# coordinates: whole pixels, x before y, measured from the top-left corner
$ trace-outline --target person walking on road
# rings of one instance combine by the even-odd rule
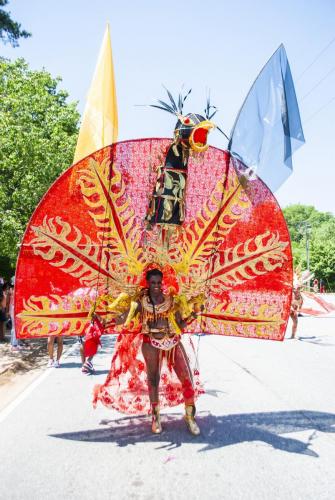
[[[59,368],[60,366],[60,360],[63,350],[63,338],[60,336],[52,336],[48,337],[48,348],[49,360],[47,366],[49,368],[53,367],[55,368]],[[57,339],[57,356],[55,362],[54,359],[54,344],[56,337]]]
[[[293,287],[292,294],[292,298],[290,316],[292,320],[292,333],[291,338],[294,339],[296,338],[297,329],[298,325],[298,316],[302,306],[303,302],[303,298],[301,292],[301,285],[297,285]]]

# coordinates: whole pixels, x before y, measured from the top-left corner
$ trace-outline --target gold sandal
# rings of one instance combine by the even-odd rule
[[[158,434],[162,433],[162,428],[161,424],[160,411],[159,405],[152,405],[152,433],[157,434]]]
[[[185,405],[185,414],[184,419],[189,430],[192,435],[197,436],[200,434],[200,429],[195,420],[195,414],[196,410],[194,405]]]

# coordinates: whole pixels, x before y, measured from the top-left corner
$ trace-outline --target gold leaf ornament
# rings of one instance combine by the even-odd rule
[[[246,210],[250,209],[250,202],[243,191],[235,173],[226,187],[223,180],[219,180],[210,198],[201,211],[196,215],[195,219],[185,225],[183,233],[183,240],[181,244],[181,250],[184,255],[183,261],[176,267],[177,271],[184,274],[188,274],[192,266],[196,265],[202,262],[206,262],[211,254],[217,250],[218,245],[222,243],[227,235],[241,218]]]
[[[80,298],[63,297],[56,295],[51,295],[50,297],[40,296],[31,296],[23,305],[23,311],[18,316],[22,323],[22,336],[35,336],[59,335],[63,333],[67,335],[82,335],[89,320],[88,314],[93,300],[88,297]]]
[[[270,272],[282,266],[283,262],[288,258],[284,251],[289,243],[280,241],[278,232],[271,233],[267,230],[266,232],[253,238],[248,239],[246,242],[237,244],[234,248],[228,248],[221,254],[217,254],[213,260],[213,266],[210,274],[207,280],[210,281],[210,286],[222,290],[227,290],[245,281]]]
[[[78,278],[81,284],[88,286],[94,286],[97,280],[99,269],[101,265],[100,258],[100,244],[94,244],[89,236],[83,234],[76,226],[72,226],[58,216],[53,218],[48,219],[46,215],[41,226],[31,226],[36,236],[30,243],[35,255],[39,255],[53,266],[58,268],[74,277]],[[106,259],[102,251],[102,262]],[[107,272],[107,274],[111,279],[114,277]]]
[[[135,219],[135,214],[125,193],[125,185],[121,175],[115,164],[111,164],[110,159],[105,159],[100,163],[91,159],[87,168],[80,171],[80,176],[78,182],[85,202],[89,209],[88,213],[92,218],[99,229],[98,238],[111,248],[111,252],[114,259],[126,260],[129,273],[135,276],[141,273],[143,269],[143,264],[141,263],[140,236]]]

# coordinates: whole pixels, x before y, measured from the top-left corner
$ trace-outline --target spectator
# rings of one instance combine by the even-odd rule
[[[297,285],[293,287],[292,296],[291,308],[290,315],[291,318],[293,323],[292,326],[292,334],[291,338],[295,340],[297,330],[298,322],[298,316],[303,303],[303,298],[301,292],[301,285]]]
[[[325,284],[323,278],[321,278],[320,281],[319,286],[320,284],[320,293],[325,293]]]
[[[6,293],[3,289],[3,286],[0,286],[0,342],[5,342],[5,325],[7,320],[6,309]]]
[[[80,344],[80,353],[82,364],[82,370],[81,368],[82,373],[87,374],[92,374],[94,373],[94,369],[92,361],[94,356],[95,355],[85,356],[85,346],[82,337],[77,337],[81,340],[79,340]]]
[[[9,303],[10,299],[9,288],[9,283],[5,282],[3,282],[1,286],[2,286],[1,305],[0,321],[1,323],[0,332],[1,330],[0,336],[0,340],[5,341],[6,327],[9,317]],[[2,282],[4,280],[1,278]]]
[[[49,337],[48,338],[48,348],[49,360],[47,366],[49,368],[53,367],[58,368],[60,367],[60,360],[63,350],[63,338],[60,336],[51,336]],[[56,337],[57,339],[57,357],[55,361],[54,360],[54,344]]]
[[[318,286],[318,280],[316,277],[313,282],[313,290],[316,294],[317,293],[319,289]]]
[[[16,337],[15,326],[14,304],[14,287],[15,279],[13,276],[11,279],[11,283],[9,289],[9,315],[11,322],[11,348],[13,352],[21,351],[22,347],[19,341]]]

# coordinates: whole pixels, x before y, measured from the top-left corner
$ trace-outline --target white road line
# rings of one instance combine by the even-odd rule
[[[41,383],[56,369],[54,368],[49,368],[44,372],[36,379],[21,393],[7,406],[0,412],[0,424],[22,403]],[[62,357],[62,359],[66,359],[79,345],[75,344],[66,351]]]

